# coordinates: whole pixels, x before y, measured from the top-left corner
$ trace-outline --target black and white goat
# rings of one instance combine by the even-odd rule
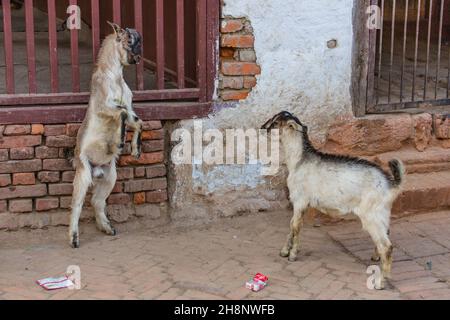
[[[393,160],[389,163],[392,175],[387,173],[377,165],[365,160],[350,157],[326,154],[320,152],[313,147],[308,137],[308,128],[289,112],[282,112],[266,123],[262,129],[271,130],[276,129],[280,130],[281,143],[283,148],[289,173],[287,182],[290,193],[290,199],[294,207],[294,215],[291,222],[291,230],[286,244],[281,251],[281,257],[289,257],[289,261],[296,261],[300,244],[300,231],[303,224],[303,215],[308,208],[314,208],[326,214],[341,216],[352,213],[359,217],[363,227],[370,235],[376,246],[373,260],[378,261],[381,257],[382,273],[382,289],[384,285],[384,279],[390,277],[393,247],[388,235],[390,222],[391,209],[394,201],[400,193],[405,172],[403,164],[398,160]]]

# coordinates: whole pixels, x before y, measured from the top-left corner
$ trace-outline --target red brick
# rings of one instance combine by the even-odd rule
[[[67,124],[66,129],[66,135],[70,137],[77,137],[78,132],[81,127],[81,124]]]
[[[36,158],[41,159],[57,159],[59,155],[59,149],[57,148],[51,148],[44,146],[40,146],[42,147],[37,147],[35,151],[36,153]]]
[[[257,84],[257,82],[256,77],[250,77],[246,76],[248,77],[244,77],[244,88],[249,89],[254,88]]]
[[[60,208],[65,209],[70,209],[71,207],[72,197],[60,197],[59,206]]]
[[[14,200],[10,201],[9,206],[9,211],[13,213],[28,213],[33,211],[33,204],[32,200],[28,199],[26,200]]]
[[[24,186],[19,186],[3,188],[0,189],[0,200],[14,199],[21,198],[32,198],[45,196],[47,193],[47,186],[43,184],[42,185]]]
[[[230,33],[237,32],[243,29],[244,27],[244,25],[241,20],[235,19],[229,19],[231,20],[226,20],[222,21],[221,26],[221,32],[224,33]]]
[[[46,125],[45,128],[44,135],[47,136],[62,136],[66,134],[66,126],[64,125]]]
[[[0,137],[0,149],[22,148],[23,147],[32,147],[39,146],[42,142],[42,138],[41,136],[37,136],[27,135],[29,136],[24,136]]]
[[[244,81],[243,77],[223,77],[222,82],[222,86],[223,88],[238,89],[242,89],[244,85]]]
[[[26,148],[21,148],[11,149],[10,152],[10,159],[13,160],[26,160],[33,159],[34,157],[34,148],[30,147],[24,147]]]
[[[39,199],[36,199],[36,211],[40,212],[44,211],[48,211],[53,210],[59,208],[59,199],[57,198],[43,198]]]
[[[254,47],[254,40],[255,42],[254,36],[250,35],[223,35],[221,39],[221,45],[222,47],[243,48],[250,48]]]
[[[62,174],[62,182],[66,182],[71,183],[74,181],[75,175],[76,174],[75,171],[67,171]]]
[[[146,202],[149,203],[159,203],[166,202],[168,199],[168,195],[167,190],[161,190],[163,191],[147,192],[146,195]]]
[[[124,191],[127,193],[135,193],[145,191],[152,191],[166,189],[167,187],[167,182],[166,178],[160,178],[156,179],[135,180],[124,183]]]
[[[135,205],[141,205],[145,203],[146,203],[146,194],[145,192],[142,192],[134,194],[133,201]]]
[[[73,170],[73,168],[72,164],[69,160],[63,159],[45,159],[47,160],[43,160],[43,170],[50,171],[69,171]]]
[[[134,178],[133,169],[134,168],[118,168],[117,171],[117,180],[121,181],[122,180],[129,180]]]
[[[112,189],[112,193],[122,193],[123,191],[123,183],[119,182],[117,182],[113,190]]]
[[[223,63],[222,61],[222,66],[221,70],[224,75],[236,76],[243,75],[256,75],[261,73],[261,69],[260,66],[255,63],[249,62],[240,62],[224,61]]]
[[[162,125],[161,121],[147,121],[143,123],[143,125],[142,129],[145,131],[159,130],[162,129]]]
[[[220,50],[220,54],[222,58],[234,58],[236,51],[234,48],[221,48]]]
[[[147,167],[146,170],[146,177],[149,178],[153,178],[162,177],[166,176],[167,172],[165,165],[154,165],[156,166]]]
[[[34,173],[16,173],[18,174],[13,174],[13,185],[32,185],[36,184],[36,180],[35,175]]]
[[[3,173],[13,173],[34,172],[41,171],[42,169],[42,161],[40,160],[25,160],[21,161],[15,161],[1,162],[0,165],[0,174]]]
[[[11,185],[12,182],[11,177],[10,175],[4,174],[2,175],[0,175],[0,187],[3,187]]]
[[[117,193],[119,194],[112,194],[108,199],[107,203],[110,205],[126,205],[130,203],[131,202],[131,198],[130,195],[121,193]]]
[[[8,212],[7,211],[7,201],[0,201],[0,213]]]
[[[162,152],[158,152],[154,153],[146,153],[142,154],[140,159],[138,160],[136,159],[132,156],[125,156],[121,157],[119,162],[120,166],[139,165],[147,165],[151,164],[162,163],[164,160],[164,153]]]
[[[73,191],[73,184],[53,184],[49,185],[49,195],[54,196],[61,196],[72,195]]]
[[[3,133],[6,136],[15,136],[26,135],[31,133],[31,126],[29,125],[9,125],[8,127],[7,125]]]
[[[142,141],[155,140],[160,140],[164,138],[164,131],[162,130],[154,130],[152,131],[143,131],[142,134]],[[133,141],[132,140],[134,133],[132,132],[128,132],[127,135],[127,142]]]
[[[63,148],[72,148],[76,146],[76,138],[63,135],[59,135],[61,136],[52,136],[47,138],[46,140],[46,144],[48,147]]]
[[[31,134],[34,135],[43,135],[45,131],[45,129],[43,125],[39,124],[33,124],[31,128]]]
[[[152,140],[150,141],[143,141],[142,146],[142,151],[145,153],[150,153],[160,151],[164,151],[164,140]]]
[[[249,90],[224,90],[221,94],[222,99],[226,101],[235,100],[243,100],[247,98],[249,94]]]
[[[38,179],[43,183],[55,183],[60,182],[60,173],[58,172],[39,172],[38,175]]]
[[[134,176],[137,178],[144,178],[146,175],[146,168],[144,167],[137,167],[139,168],[135,168],[135,171]]]
[[[9,155],[9,154],[8,150],[4,149],[0,150],[0,161],[8,161]]]

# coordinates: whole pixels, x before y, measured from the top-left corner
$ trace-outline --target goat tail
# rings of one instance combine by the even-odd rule
[[[400,160],[396,159],[389,161],[389,166],[391,170],[393,176],[393,180],[392,180],[394,188],[398,188],[403,184],[404,178],[406,171],[404,164]]]

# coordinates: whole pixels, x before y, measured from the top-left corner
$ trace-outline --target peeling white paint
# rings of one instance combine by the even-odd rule
[[[224,0],[223,15],[239,18],[245,17],[251,21],[255,37],[255,50],[262,73],[257,78],[257,85],[246,100],[240,102],[236,108],[224,109],[204,121],[204,128],[258,128],[268,119],[278,112],[288,110],[300,117],[302,121],[310,127],[313,139],[317,141],[324,141],[330,124],[341,118],[352,117],[350,89],[351,85],[353,36],[352,15],[354,0]],[[174,178],[183,181],[178,183],[173,198],[187,200],[193,190],[192,201],[195,205],[204,200],[205,206],[217,206],[227,198],[250,200],[257,204],[262,191],[267,192],[269,188],[266,181],[260,174],[260,168],[253,166],[222,166],[214,167],[190,168],[188,173],[186,167],[175,169]],[[337,47],[330,49],[327,45],[327,41],[337,39]],[[181,127],[192,128],[192,121],[182,121]]]

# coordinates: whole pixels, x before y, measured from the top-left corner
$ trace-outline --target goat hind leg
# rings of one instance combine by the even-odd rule
[[[70,245],[74,248],[79,248],[80,243],[79,234],[79,220],[81,215],[84,202],[88,189],[92,182],[91,170],[89,164],[85,163],[81,163],[80,167],[77,170],[76,175],[74,181],[74,189],[72,199],[72,209],[70,225],[69,234]]]
[[[294,220],[292,225],[293,243],[292,249],[290,250],[289,257],[289,261],[294,263],[297,259],[298,253],[300,249],[300,233],[303,226],[303,211],[299,211],[295,216],[294,214]]]
[[[285,258],[289,257],[291,249],[292,249],[293,245],[293,234],[292,230],[293,228],[294,218],[292,218],[291,223],[291,230],[287,238],[286,244],[285,245],[282,249],[280,253],[280,256],[284,258]]]
[[[105,172],[103,179],[97,180],[94,186],[93,194],[92,198],[91,203],[95,211],[97,226],[99,230],[109,235],[114,236],[117,234],[106,215],[105,208],[106,210],[106,201],[109,196],[114,188],[117,178],[116,168],[114,162],[113,162],[109,168]]]

